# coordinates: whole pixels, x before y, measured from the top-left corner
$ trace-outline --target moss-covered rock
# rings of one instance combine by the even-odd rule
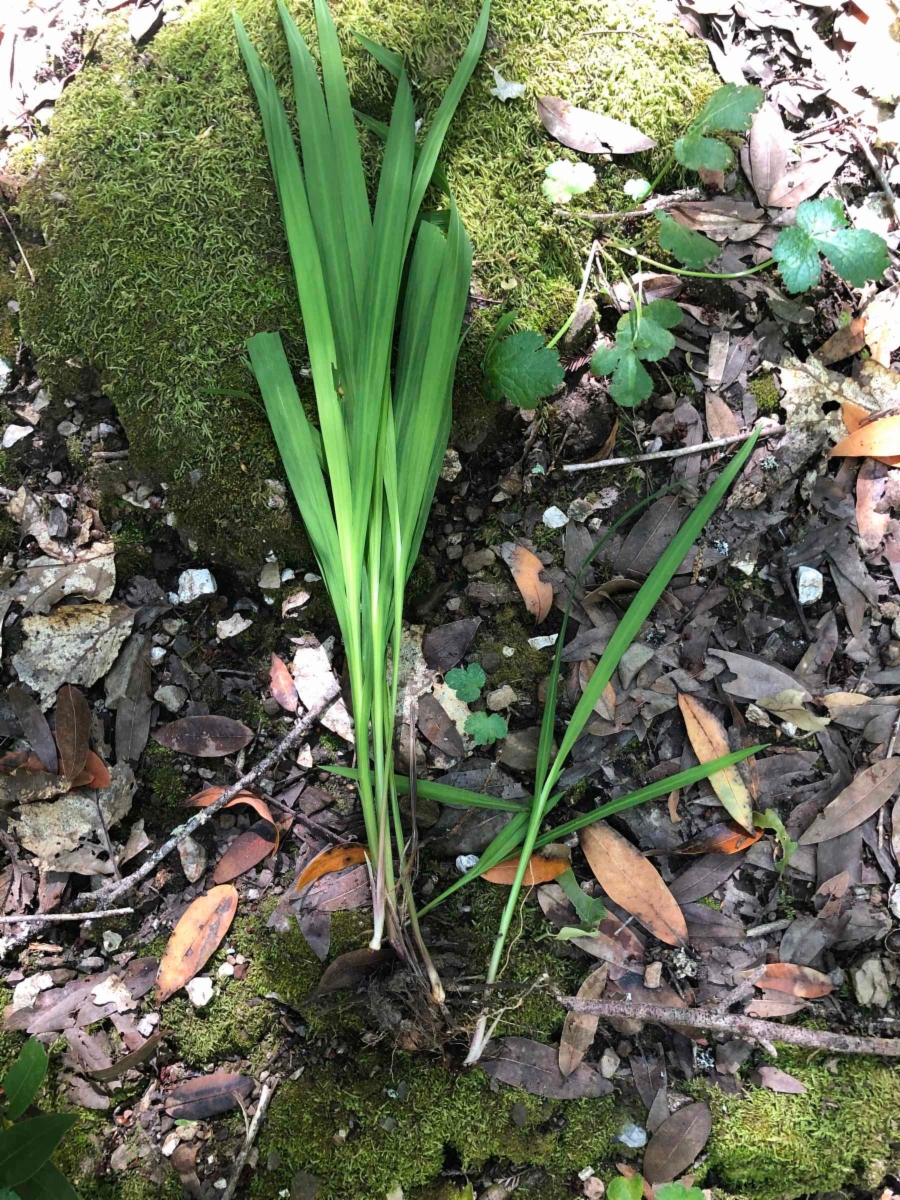
[[[269,481],[282,479],[280,463],[242,350],[246,337],[257,329],[281,329],[295,367],[303,364],[302,336],[293,286],[258,117],[234,41],[229,0],[198,0],[139,53],[130,47],[121,24],[113,26],[97,46],[103,61],[82,71],[57,104],[50,136],[28,152],[36,173],[20,198],[21,218],[45,236],[48,247],[28,249],[37,284],[24,271],[19,278],[23,338],[37,353],[43,378],[60,387],[79,386],[82,366],[96,369],[128,432],[134,466],[170,480],[169,501],[206,551],[248,565],[269,549],[297,553],[299,531]],[[444,159],[476,251],[475,293],[515,304],[535,327],[558,327],[572,302],[590,227],[555,215],[539,190],[545,165],[568,152],[545,136],[530,99],[504,105],[490,95],[490,66],[529,85],[529,97],[551,92],[630,120],[667,146],[714,86],[702,44],[689,39],[675,21],[662,21],[652,0],[626,5],[620,0],[495,0],[486,53],[451,130]],[[346,34],[355,26],[408,57],[419,110],[427,115],[446,86],[476,16],[477,0],[441,0],[418,6],[403,0],[334,0],[356,104],[379,117],[387,114],[392,81]],[[483,420],[477,364],[496,309],[478,309],[460,366],[456,408],[471,427],[472,410]],[[244,0],[237,6],[279,81],[287,82],[287,54],[271,0]],[[627,170],[600,165],[600,194],[586,197],[591,206],[620,203],[622,175],[654,168],[653,155],[629,160]],[[311,32],[311,4],[292,3],[300,26]]]

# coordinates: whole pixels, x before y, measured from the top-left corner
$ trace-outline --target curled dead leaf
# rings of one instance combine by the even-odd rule
[[[581,1013],[569,1011],[566,1016],[561,1037],[559,1053],[559,1069],[562,1075],[567,1077],[578,1067],[593,1042],[599,1020],[596,1014]],[[588,1000],[600,999],[606,985],[609,968],[605,963],[590,973],[578,989],[577,998]]]
[[[156,999],[161,1004],[192,979],[214,953],[228,931],[237,909],[238,893],[234,885],[227,884],[213,888],[190,904],[178,922],[170,938],[160,964],[156,987]]]
[[[823,997],[831,993],[835,987],[828,976],[810,967],[791,963],[768,963],[763,974],[754,985],[762,990],[780,992],[796,998],[806,999]],[[752,970],[744,973],[751,974]]]
[[[571,867],[571,858],[567,847],[551,844],[531,856],[523,881],[526,887],[550,882]],[[513,883],[519,864],[519,857],[514,857],[498,864],[484,873],[482,878],[489,882],[508,886]]]
[[[327,848],[314,857],[303,869],[294,886],[294,892],[299,893],[308,885],[324,875],[366,862],[368,858],[366,848],[361,845],[340,845]]]
[[[501,546],[501,554],[512,574],[515,582],[525,602],[527,610],[534,615],[536,624],[542,623],[549,613],[553,602],[553,590],[551,582],[541,580],[541,573],[544,569],[543,565],[536,555],[523,546],[508,542]]]
[[[694,752],[701,763],[707,763],[728,754],[731,750],[723,724],[716,715],[696,698],[683,693],[678,695],[678,702]],[[709,782],[728,813],[741,827],[753,833],[753,802],[748,788],[735,765],[710,774]]]

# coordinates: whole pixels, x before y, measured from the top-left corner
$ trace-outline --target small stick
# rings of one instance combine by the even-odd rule
[[[575,997],[557,996],[558,1000],[566,1009],[605,1018],[625,1018],[683,1027],[730,1032],[752,1038],[762,1043],[782,1042],[812,1049],[847,1054],[869,1054],[884,1057],[900,1057],[900,1039],[862,1037],[781,1024],[737,1014],[733,1015],[721,1014],[708,1009],[679,1009],[663,1005],[638,1003],[625,1000],[586,1000]]]
[[[894,192],[887,176],[855,122],[851,122],[848,127],[849,131],[861,150],[869,166],[888,202],[896,225],[900,228],[900,202]]]
[[[121,880],[78,896],[74,903],[76,909],[89,910],[91,906],[116,901],[133,890],[153,873],[160,862],[174,850],[182,840],[204,825],[241,791],[250,786],[276,764],[289,751],[304,738],[320,714],[328,708],[339,695],[340,689],[336,680],[321,702],[305,714],[275,748],[262,758],[259,763],[223,792],[215,802],[200,810],[183,825],[176,828],[168,839],[135,871]],[[37,920],[30,934],[20,934],[4,940],[3,954],[23,944],[44,926]],[[52,924],[53,916],[46,916],[45,923]]]
[[[720,1014],[727,1013],[728,1009],[751,994],[755,985],[765,972],[766,968],[765,964],[753,970],[749,976],[725,995],[709,1010],[713,1013]]]
[[[562,467],[564,472],[572,473],[588,470],[621,466],[644,462],[685,457],[737,444],[745,441],[749,434],[745,433],[713,440],[700,444],[638,455],[631,458],[623,457],[606,459],[601,461],[567,464]],[[782,435],[785,431],[784,426],[776,425],[761,428],[759,436],[763,438]]]
[[[66,922],[85,922],[117,916],[133,914],[134,909],[129,907],[82,913],[63,913],[55,914],[39,913],[16,916],[0,916],[0,924],[13,924],[31,922],[43,922],[47,923]]]
[[[897,739],[900,732],[900,710],[898,710],[898,714],[893,726],[889,743],[887,750],[886,756],[887,760],[893,756]]]
[[[787,929],[792,923],[793,918],[783,918],[759,925],[746,930],[745,937],[749,938],[762,937],[772,933],[781,932]]]
[[[23,248],[17,237],[4,209],[0,207],[0,214],[2,214],[4,221],[15,244],[22,258],[24,264],[28,272],[32,284],[35,284],[35,276],[26,256]]]
[[[245,1165],[279,1081],[276,1076],[263,1084],[254,1115],[248,1129],[244,1145],[236,1160],[234,1170],[228,1185],[222,1195],[222,1200],[233,1200],[236,1193],[240,1177]]]

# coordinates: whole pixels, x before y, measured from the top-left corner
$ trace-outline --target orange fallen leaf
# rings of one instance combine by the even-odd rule
[[[679,694],[678,702],[692,747],[700,763],[707,763],[731,752],[725,729],[718,717],[697,699],[685,694]],[[753,832],[753,802],[748,788],[737,768],[733,765],[710,775],[709,782],[728,813],[746,830]]]
[[[678,812],[678,807],[680,799],[680,787],[670,792],[667,802],[668,815],[673,824],[681,823],[682,819]]]
[[[560,1041],[559,1056],[559,1069],[564,1076],[568,1076],[579,1066],[594,1040],[599,1020],[598,1016],[585,1013],[567,1012]],[[600,998],[606,986],[609,969],[608,964],[603,964],[590,973],[580,986],[577,993],[579,999],[595,1000]]]
[[[183,914],[172,933],[161,961],[156,983],[156,998],[161,1004],[192,979],[205,964],[220,944],[231,925],[238,905],[238,892],[232,884],[227,884],[213,888],[196,899]]]
[[[545,853],[539,852],[532,855],[524,876],[524,886],[530,886],[550,882],[571,867],[570,855],[559,852],[567,848],[552,845],[545,848]],[[508,886],[513,883],[519,864],[518,856],[502,862],[485,872],[482,877],[489,882]],[[547,855],[546,851],[555,851]]]
[[[243,804],[253,808],[259,816],[275,825],[275,821],[267,804],[260,798],[248,791],[242,791],[226,804],[225,809],[241,804]],[[191,797],[185,802],[186,806],[203,808],[213,804],[222,794],[226,790],[223,785],[209,787]]]
[[[611,682],[606,685],[594,706],[594,710],[602,719],[611,723],[615,723],[616,701],[616,695]],[[582,692],[586,689],[596,665],[590,660],[582,660],[579,664],[579,681]]]
[[[297,711],[299,699],[293,677],[288,667],[280,657],[273,653],[271,657],[270,676],[270,690],[273,697],[284,710],[293,713]]]
[[[705,400],[705,413],[708,432],[711,439],[717,439],[737,435],[740,429],[737,417],[725,401],[714,392],[707,392]]]
[[[94,751],[88,750],[85,762],[80,772],[72,781],[72,788],[79,788],[87,787],[97,789],[108,787],[111,782],[111,775],[106,765]]]
[[[677,848],[676,853],[686,855],[700,855],[708,853],[734,854],[748,848],[761,838],[762,830],[756,830],[752,833],[747,832],[735,822],[718,822],[706,829],[700,834]]]
[[[830,456],[873,457],[888,462],[888,465],[896,465],[900,460],[900,415],[892,415],[858,424],[856,428],[832,448]],[[848,403],[844,402],[844,416],[846,421]]]
[[[823,997],[831,993],[835,987],[828,976],[812,968],[792,963],[771,963],[766,965],[764,974],[757,980],[755,986],[763,990],[780,992],[798,998],[806,999]],[[747,971],[745,975],[753,972]]]
[[[551,582],[540,579],[544,567],[539,558],[525,547],[511,543],[505,543],[501,548],[501,553],[525,602],[527,610],[534,615],[536,624],[542,623],[549,613],[553,602],[553,590]]]
[[[686,944],[688,936],[686,922],[680,907],[654,866],[625,838],[602,820],[580,831],[579,836],[582,848],[594,875],[609,898],[633,916],[660,940],[670,945]]]
[[[212,878],[216,884],[229,882],[255,866],[277,850],[278,842],[278,827],[265,820],[260,820],[232,841],[216,866]]]
[[[298,893],[309,884],[325,875],[353,865],[361,864],[367,860],[367,851],[363,845],[340,845],[327,848],[314,857],[301,872],[294,887],[294,892]]]
[[[850,320],[847,325],[840,327],[815,353],[815,357],[822,363],[827,365],[838,362],[859,352],[866,345],[865,321],[861,316]]]

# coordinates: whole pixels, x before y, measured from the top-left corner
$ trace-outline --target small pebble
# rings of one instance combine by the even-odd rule
[[[644,986],[650,989],[660,988],[663,966],[662,962],[657,961],[649,963],[645,969],[644,978]]]
[[[552,506],[544,511],[542,519],[544,525],[550,528],[557,529],[562,528],[569,523],[569,516],[556,506]]]
[[[512,658],[515,654],[515,649],[510,646],[503,646],[501,652],[504,658]]]
[[[106,953],[112,953],[119,949],[122,943],[123,939],[120,933],[110,930],[106,930],[103,934],[102,942],[103,948]]]
[[[228,639],[239,635],[249,628],[254,622],[240,615],[240,613],[235,613],[232,617],[218,622],[216,627],[217,635],[220,640]]]
[[[11,447],[21,440],[32,435],[34,431],[32,427],[14,424],[10,424],[4,431],[2,439],[2,448],[7,449]]]
[[[528,644],[534,649],[545,649],[554,646],[557,640],[558,635],[554,633],[551,635],[541,635],[528,639]]]
[[[600,1060],[600,1067],[601,1075],[608,1080],[614,1077],[619,1067],[621,1061],[619,1055],[610,1048],[606,1048],[603,1053]]]
[[[154,698],[170,713],[177,713],[183,706],[188,698],[188,690],[176,685],[162,685],[154,692]]]
[[[823,593],[824,579],[822,573],[812,567],[802,566],[797,569],[797,587],[799,603],[803,606],[814,604],[821,598]]]
[[[265,561],[258,580],[258,586],[264,590],[276,590],[280,588],[282,581],[282,577],[277,560]]]
[[[190,1001],[195,1007],[200,1008],[209,1003],[213,995],[213,980],[207,976],[199,976],[191,980],[185,985]]]
[[[223,978],[233,977],[234,973],[234,966],[227,962],[220,965],[217,972],[218,977]]]
[[[507,708],[516,703],[517,699],[517,695],[513,688],[507,684],[488,693],[486,697],[486,704],[488,709],[493,712],[498,712]]]
[[[646,1130],[636,1124],[630,1123],[625,1125],[621,1131],[616,1135],[616,1140],[632,1149],[638,1149],[646,1145],[648,1139]]]
[[[169,595],[173,603],[186,604],[190,603],[205,595],[214,595],[217,591],[217,583],[211,572],[207,569],[188,569],[179,575],[178,591]]]
[[[462,875],[476,866],[479,860],[479,855],[467,854],[469,855],[460,855],[456,858],[455,863],[457,869]]]

